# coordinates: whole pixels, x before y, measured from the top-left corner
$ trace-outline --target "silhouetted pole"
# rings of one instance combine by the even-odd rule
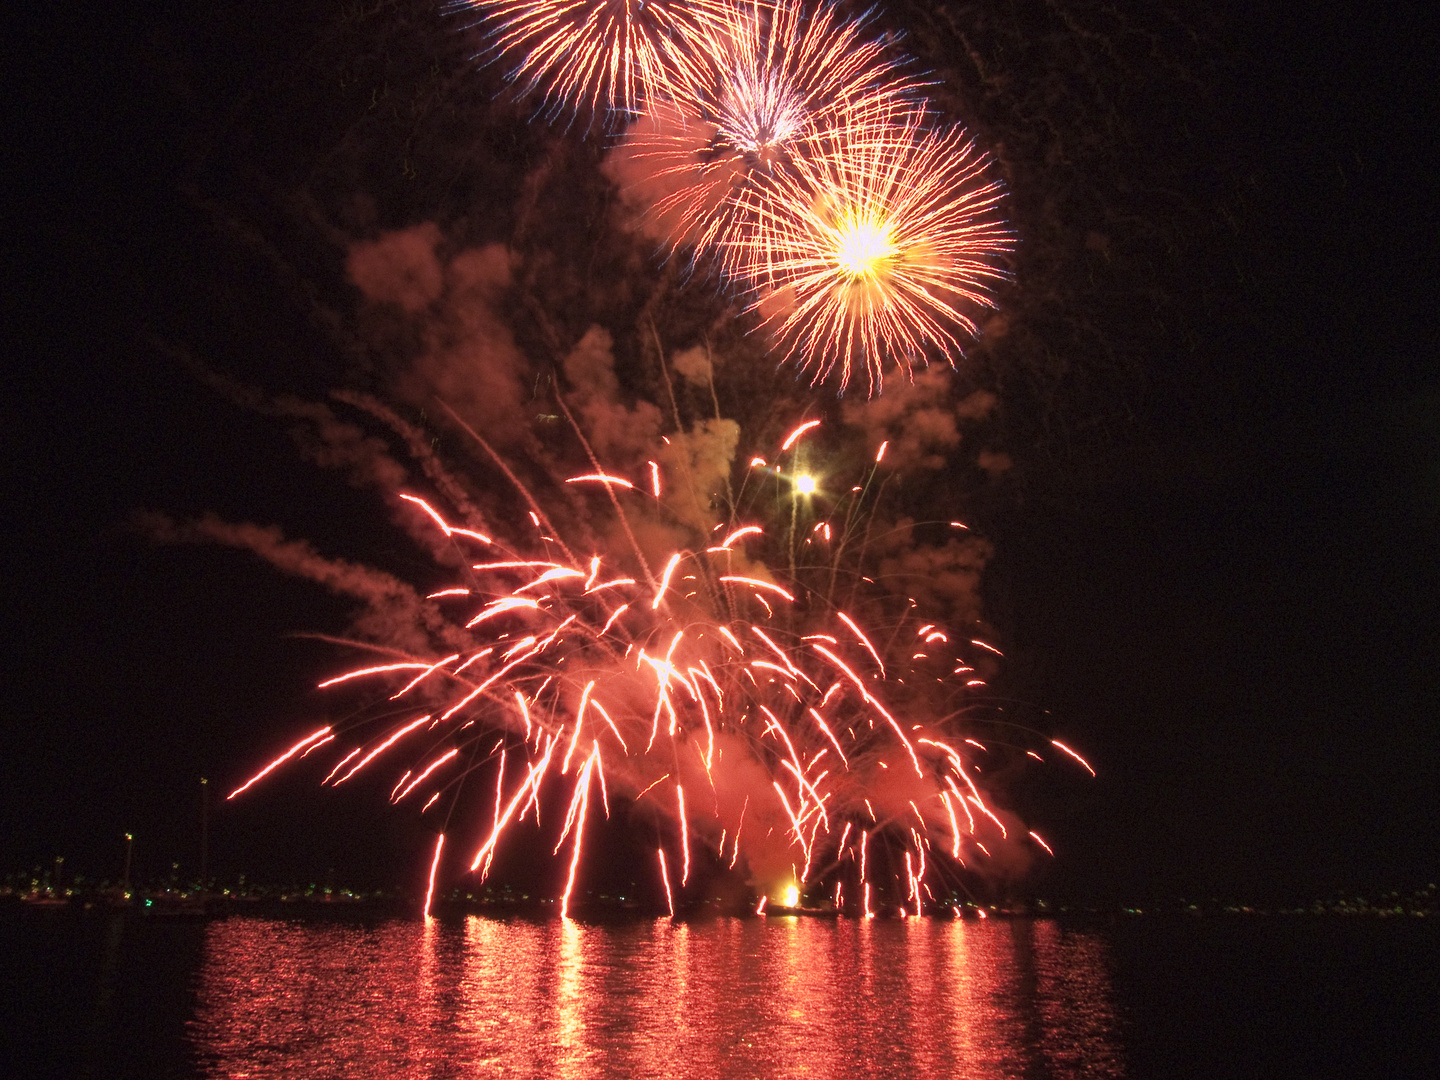
[[[130,894],[130,881],[133,846],[133,835],[127,831],[124,835],[125,843],[125,855],[122,879],[122,887],[123,895],[128,898]]]
[[[203,776],[200,780],[201,790],[201,841],[200,864],[200,888],[202,892],[207,891],[208,872],[208,779]]]

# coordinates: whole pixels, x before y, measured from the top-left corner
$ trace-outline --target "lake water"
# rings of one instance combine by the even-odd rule
[[[471,917],[433,922],[231,918],[208,920],[25,911],[0,916],[5,1016],[0,1072],[2,1076],[409,1078],[486,1077],[842,1078],[1440,1077],[1440,924],[1422,919],[1219,918],[1075,922],[1040,919],[863,921],[778,917],[676,924],[666,920],[588,924]]]

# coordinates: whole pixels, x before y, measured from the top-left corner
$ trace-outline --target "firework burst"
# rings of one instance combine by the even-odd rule
[[[736,14],[727,0],[459,0],[457,10],[478,11],[491,30],[493,54],[510,67],[510,78],[521,92],[542,94],[552,114],[567,106],[599,113],[637,111],[698,65],[709,41],[725,35]]]
[[[446,820],[465,781],[486,792],[484,812],[459,822],[468,870],[486,876],[506,838],[546,806],[564,806],[553,851],[568,861],[560,911],[567,912],[581,872],[585,827],[597,804],[608,814],[617,796],[658,828],[658,871],[672,912],[701,860],[715,870],[741,868],[775,904],[794,906],[804,891],[867,915],[883,902],[913,915],[935,905],[959,869],[1003,843],[1049,849],[995,809],[977,782],[981,769],[1022,748],[968,738],[993,645],[914,617],[913,606],[878,590],[857,572],[870,529],[869,482],[835,489],[801,463],[814,420],[791,432],[772,463],[752,459],[733,506],[703,546],[589,556],[527,488],[529,530],[503,543],[478,522],[456,525],[424,498],[401,495],[416,517],[469,568],[427,597],[445,616],[431,625],[437,648],[423,654],[381,648],[381,657],[322,681],[327,693],[384,685],[384,701],[347,726],[314,730],[234,790],[233,799],[284,765],[329,755],[324,783],[338,786],[387,767],[395,777],[388,798]],[[637,525],[662,515],[670,471],[652,463],[651,482],[639,484],[599,467],[555,485],[593,494],[582,515],[594,522],[609,508],[605,533],[635,536]],[[430,870],[427,911],[443,852],[437,838]]]
[[[732,257],[750,286],[753,302],[784,355],[810,374],[812,385],[834,379],[842,391],[863,371],[871,395],[880,391],[886,366],[907,370],[936,358],[954,364],[963,339],[977,333],[973,313],[994,305],[991,288],[1006,277],[998,262],[1012,244],[998,214],[1001,186],[986,177],[988,161],[960,128],[933,129],[920,111],[908,111],[846,127],[841,136],[825,140],[827,151],[796,160],[793,172],[772,173],[764,187],[746,195],[746,209],[761,225],[751,233],[731,240]]]
[[[702,252],[714,248],[730,256],[735,246],[719,241],[752,234],[758,224],[739,194],[757,176],[791,169],[792,159],[825,152],[848,125],[866,123],[915,98],[923,84],[905,71],[905,62],[882,40],[865,37],[865,19],[845,19],[832,5],[783,0],[773,4],[752,0],[739,6],[736,19],[726,32],[708,35],[698,63],[687,66],[667,97],[655,100],[626,135],[623,152],[644,168],[646,190],[661,189],[666,193],[646,206],[650,216],[666,222],[672,246],[689,245]],[[725,259],[725,270],[735,270],[736,259]]]

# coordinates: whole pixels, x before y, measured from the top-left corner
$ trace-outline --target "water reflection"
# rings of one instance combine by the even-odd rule
[[[1123,1071],[1105,941],[1095,933],[1043,920],[857,922],[791,918],[595,925],[468,918],[462,924],[393,922],[374,926],[313,924],[234,918],[211,924],[190,1035],[205,1075],[220,1077],[409,1078],[486,1077],[847,1078],[851,1077],[1062,1078],[1118,1077]]]

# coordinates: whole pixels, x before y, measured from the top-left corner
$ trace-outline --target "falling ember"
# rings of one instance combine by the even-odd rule
[[[820,425],[821,421],[817,419],[805,422],[792,431],[783,442],[780,450],[785,451],[789,450],[804,433]]]
[[[754,588],[770,591],[788,601],[794,603],[795,596],[783,588],[773,583],[749,577],[736,575],[723,575],[718,579],[723,582],[745,584]]]
[[[438,835],[428,877],[427,889],[422,913],[424,918],[428,920],[431,916],[431,909],[434,892],[436,874],[444,842],[444,833]]]
[[[375,674],[400,670],[427,669],[431,666],[421,663],[398,663],[361,669],[343,674],[317,684],[317,688],[324,689],[353,679]]]
[[[675,913],[673,897],[663,847],[657,849],[661,875],[665,893],[668,913],[673,918]]]
[[[675,570],[679,564],[682,555],[676,553],[670,557],[662,574],[661,580],[651,605],[652,609],[658,609]]]
[[[306,737],[268,764],[252,777],[228,795],[227,800],[234,798],[248,789],[302,750],[321,739],[330,734],[332,729],[326,726]]]
[[[486,545],[493,543],[492,539],[486,535],[476,531],[451,525],[424,500],[418,497],[404,493],[399,493],[398,498],[418,506],[442,529],[446,536],[464,536]]]
[[[560,916],[562,920],[568,918],[569,903],[574,887],[582,847],[583,829],[587,814],[590,784],[593,767],[598,756],[598,751],[587,760],[576,785],[576,797],[571,806],[570,817],[567,821],[567,830],[572,821],[575,834],[571,862],[564,892],[561,901]],[[565,839],[562,832],[561,843]]]
[[[1092,778],[1096,776],[1095,770],[1091,766],[1081,755],[1065,744],[1057,740],[1051,740],[1052,745],[1075,760],[1091,774]]]
[[[398,795],[393,797],[392,801],[398,803],[415,788],[419,786],[435,771],[456,757],[459,752],[458,748],[453,747],[425,768],[421,773],[413,778]]]
[[[678,811],[677,818],[680,824],[682,856],[682,870],[681,883],[683,887],[688,881],[690,866],[690,860],[688,830],[683,787],[677,784],[676,789]]]
[[[752,525],[739,528],[727,536],[720,545],[720,549],[730,549],[737,540],[749,535],[760,535],[763,531],[761,527]]]
[[[590,474],[568,478],[565,483],[597,483],[605,485],[618,486],[633,490],[635,486],[632,481],[624,478],[605,474]]]

